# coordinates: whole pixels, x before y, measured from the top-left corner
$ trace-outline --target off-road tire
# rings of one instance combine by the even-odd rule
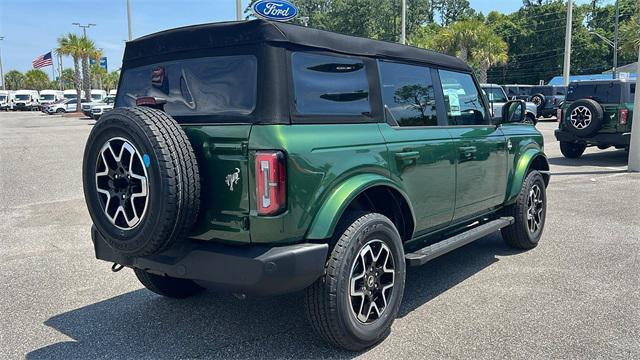
[[[590,99],[581,99],[571,103],[564,116],[565,126],[568,131],[576,135],[576,136],[584,138],[589,137],[597,133],[602,127],[604,119],[604,111],[601,105],[597,101]],[[588,126],[578,129],[571,121],[571,116],[574,110],[581,106],[587,108],[592,115]]]
[[[572,142],[560,141],[560,149],[562,154],[567,158],[571,159],[575,159],[580,158],[586,149],[586,145]]]
[[[531,249],[537,246],[544,229],[546,217],[546,188],[544,180],[541,174],[535,170],[531,170],[528,174],[523,182],[521,189],[516,199],[516,203],[509,206],[505,209],[505,215],[513,217],[515,221],[512,225],[501,229],[502,236],[505,242],[510,246],[519,249]],[[539,230],[534,232],[530,231],[527,221],[528,210],[527,201],[530,192],[535,185],[540,189],[542,197],[543,215]]]
[[[85,148],[83,164],[83,180],[85,200],[94,224],[109,246],[124,256],[146,256],[160,252],[182,239],[193,224],[198,214],[200,199],[200,178],[197,162],[192,148],[183,130],[171,116],[159,110],[143,107],[131,107],[114,109],[101,117],[92,130]],[[122,229],[115,226],[107,217],[98,197],[95,178],[97,157],[103,144],[115,137],[125,138],[148,158],[147,170],[149,189],[147,208],[138,225],[131,229]]]
[[[394,224],[386,217],[378,213],[354,212],[345,214],[337,227],[333,240],[335,244],[327,261],[324,274],[305,291],[305,306],[308,319],[314,331],[324,340],[338,347],[353,351],[365,349],[379,342],[389,334],[390,328],[398,313],[403,294],[406,273],[402,241]],[[389,248],[394,259],[395,273],[393,292],[386,308],[378,319],[371,323],[366,324],[359,321],[352,312],[349,295],[349,285],[353,261],[367,242],[373,239],[382,240]]]
[[[205,289],[191,280],[175,278],[148,273],[148,272],[140,269],[134,268],[135,275],[145,288],[159,295],[172,298],[181,299],[189,297],[203,292]]]
[[[537,107],[538,113],[542,113],[541,112],[544,108],[546,104],[547,100],[544,94],[540,93],[539,93],[531,96],[531,102],[535,102],[534,99],[537,98],[538,98],[540,102],[537,105]]]
[[[525,116],[525,123],[529,123],[533,125],[534,126],[536,126],[538,122],[538,119],[531,113],[527,113]]]

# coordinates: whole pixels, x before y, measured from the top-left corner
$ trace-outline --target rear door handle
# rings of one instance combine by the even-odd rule
[[[420,156],[420,152],[416,151],[408,151],[404,152],[395,153],[396,160],[404,161],[417,160]]]

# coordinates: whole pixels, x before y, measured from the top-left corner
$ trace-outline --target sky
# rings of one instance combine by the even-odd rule
[[[97,26],[87,29],[87,34],[108,58],[109,72],[120,68],[127,33],[126,0],[0,0],[0,37],[5,37],[0,43],[4,72],[14,69],[24,72],[31,69],[31,62],[35,57],[46,53],[55,47],[57,38],[69,32],[82,33],[82,29],[71,24],[77,22],[84,24],[93,23]],[[235,0],[131,0],[132,28],[134,38],[158,31],[175,27],[200,23],[235,20]],[[519,0],[470,0],[472,7],[486,14],[492,10],[509,13],[517,10],[523,3]],[[72,67],[71,58],[63,58],[63,67]],[[44,69],[51,77],[51,67]],[[243,6],[247,5],[250,0],[243,0]],[[589,0],[578,0],[577,3],[583,3]]]

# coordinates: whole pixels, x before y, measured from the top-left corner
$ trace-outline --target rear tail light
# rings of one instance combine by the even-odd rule
[[[626,125],[628,120],[628,113],[629,113],[627,109],[621,109],[619,112],[619,124],[622,125]]]
[[[285,159],[284,153],[277,151],[265,151],[263,152],[257,152],[255,160],[256,192],[257,211],[259,215],[275,215],[283,211],[286,207],[286,182]]]
[[[558,123],[562,123],[563,111],[560,107],[558,110],[557,108],[557,117]]]

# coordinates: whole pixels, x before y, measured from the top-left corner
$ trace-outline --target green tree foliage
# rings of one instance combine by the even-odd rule
[[[107,75],[108,75],[107,70],[100,66],[98,62],[97,62],[90,66],[91,80],[91,89],[105,89],[104,85],[104,81]]]
[[[74,70],[70,68],[65,68],[67,69],[63,69],[61,79],[63,85],[63,89],[74,89]]]
[[[492,66],[498,64],[506,63],[508,58],[507,53],[507,44],[492,28],[479,20],[471,19],[456,22],[447,27],[435,28],[417,33],[410,38],[410,44],[435,50],[456,56],[470,63],[476,70],[479,78],[481,82],[487,82],[487,70]]]
[[[22,89],[23,85],[24,75],[20,72],[16,70],[12,70],[7,72],[4,76],[4,82],[6,85],[6,89],[9,90],[15,90]]]
[[[105,76],[105,77],[103,81],[103,85],[104,89],[109,90],[116,90],[118,86],[120,76],[120,72],[118,71],[114,71]]]
[[[27,71],[24,75],[22,86],[25,88],[39,91],[41,90],[50,88],[51,84],[50,80],[46,73],[39,69],[34,69]]]

